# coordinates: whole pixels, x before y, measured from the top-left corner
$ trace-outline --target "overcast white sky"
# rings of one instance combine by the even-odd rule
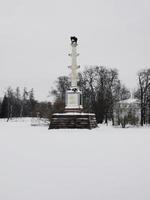
[[[45,99],[56,78],[61,75],[68,75],[70,72],[67,66],[70,65],[70,58],[67,56],[70,51],[70,36],[74,35],[78,37],[79,46],[78,50],[80,54],[78,61],[83,71],[85,65],[103,65],[118,69],[120,78],[127,86],[131,88],[136,86],[136,74],[141,68],[150,67],[150,0],[71,0],[0,0],[0,93],[1,97],[7,86],[17,87],[18,86],[25,86],[29,89],[33,87],[36,93],[36,97],[41,100]]]

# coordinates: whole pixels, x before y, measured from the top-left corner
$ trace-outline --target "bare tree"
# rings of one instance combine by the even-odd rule
[[[116,69],[109,69],[105,67],[101,66],[90,66],[85,69],[81,75],[80,73],[80,86],[82,90],[84,103],[84,108],[86,108],[86,111],[93,112],[96,114],[97,121],[101,124],[104,120],[106,124],[108,121],[108,119],[112,121],[114,125],[113,118],[113,113],[115,103],[120,100],[120,98],[128,98],[129,94],[129,91],[124,87],[126,86],[122,86],[118,77],[118,73]],[[118,97],[121,95],[122,93],[122,97]],[[124,93],[124,97],[123,96]]]
[[[69,77],[65,76],[62,76],[58,77],[55,83],[55,89],[52,89],[50,92],[50,94],[54,95],[57,100],[58,100],[58,99],[64,103],[65,101],[65,97],[66,89],[67,91],[70,87],[70,82]]]
[[[138,73],[138,77],[139,87],[137,92],[136,93],[137,97],[139,97],[141,105],[140,104],[141,110],[141,126],[143,126],[146,122],[146,118],[147,110],[145,109],[150,108],[150,102],[150,69],[145,69],[143,70]],[[150,121],[150,112],[149,114],[149,123]]]

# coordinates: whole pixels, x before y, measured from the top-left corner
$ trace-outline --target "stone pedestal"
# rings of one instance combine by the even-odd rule
[[[79,89],[74,88],[74,89],[69,90],[66,92],[66,96],[65,103],[66,104],[65,107],[65,112],[80,112],[78,113],[82,112],[83,107],[82,106],[82,96],[81,91],[77,90]]]
[[[72,128],[89,129],[96,128],[97,126],[96,117],[95,119],[95,114],[90,113],[56,113],[52,115],[51,123],[50,124],[49,129],[59,129]]]

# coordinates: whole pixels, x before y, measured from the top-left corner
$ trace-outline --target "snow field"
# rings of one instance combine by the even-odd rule
[[[104,200],[150,200],[150,194],[149,188],[150,182],[150,161],[149,157],[150,149],[150,128],[129,128],[127,129],[107,127],[103,125],[98,128],[91,130],[79,130],[75,129],[55,130],[48,130],[48,127],[34,127],[30,125],[30,119],[18,122],[10,122],[0,121],[0,200],[55,200]]]

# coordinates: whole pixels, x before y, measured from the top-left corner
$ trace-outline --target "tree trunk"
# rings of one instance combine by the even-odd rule
[[[150,125],[150,104],[149,102],[149,106],[148,115],[148,122]]]
[[[112,123],[113,127],[115,124],[114,119],[114,115],[112,115]]]
[[[143,109],[144,108],[141,108],[141,122],[140,123],[142,127],[144,123],[143,118],[144,120]]]
[[[108,118],[106,113],[105,118],[105,124],[109,125],[108,124]]]
[[[142,127],[144,123],[144,111],[143,98],[143,92],[141,90],[141,122],[140,123]]]

